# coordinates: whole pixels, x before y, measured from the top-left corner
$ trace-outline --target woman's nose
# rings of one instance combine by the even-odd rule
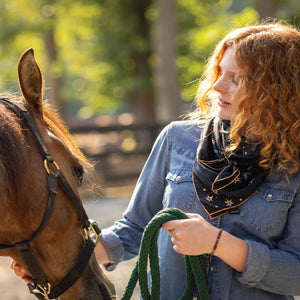
[[[217,80],[213,86],[213,89],[218,92],[226,92],[228,88],[224,79],[223,75],[221,75],[218,80]]]

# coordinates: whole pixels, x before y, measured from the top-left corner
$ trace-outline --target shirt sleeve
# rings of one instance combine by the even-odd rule
[[[162,130],[155,143],[138,180],[127,209],[124,214],[122,219],[117,221],[110,227],[103,230],[100,236],[101,241],[104,243],[108,250],[111,263],[105,266],[107,270],[113,270],[120,261],[130,259],[137,255],[139,250],[141,240],[144,228],[156,213],[162,209],[162,201],[166,183],[166,177],[168,166],[168,135],[169,125]]]
[[[287,223],[284,230],[282,238],[278,242],[276,248],[270,249],[265,245],[261,243],[249,240],[245,241],[249,244],[249,255],[243,273],[238,273],[238,280],[246,286],[259,288],[271,292],[286,295],[300,295],[300,232],[299,228],[300,220],[300,193],[297,193],[289,212]]]

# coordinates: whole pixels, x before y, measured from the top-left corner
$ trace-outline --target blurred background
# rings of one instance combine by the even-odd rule
[[[295,25],[300,25],[300,0],[292,0],[146,0],[0,0],[0,92],[18,93],[17,66],[18,58],[28,48],[34,48],[36,59],[44,76],[45,86],[44,98],[55,106],[83,151],[95,165],[95,172],[87,176],[81,191],[86,207],[96,214],[102,226],[108,226],[115,218],[120,217],[127,203],[142,167],[161,128],[170,121],[180,119],[195,108],[193,102],[198,82],[207,61],[217,42],[228,32],[237,27],[255,23],[261,19],[270,18],[278,18]],[[0,294],[10,300],[25,299],[24,291],[4,294],[9,284],[1,276],[10,271],[0,269]],[[130,276],[122,274],[123,280]],[[121,290],[124,285],[123,281],[119,285]],[[7,260],[3,265],[7,268]]]
[[[296,25],[300,23],[300,2],[296,0],[179,0],[36,0],[0,0],[0,91],[19,92],[16,68],[19,56],[28,48],[33,48],[39,65],[44,76],[45,86],[44,98],[56,106],[83,151],[95,164],[95,171],[92,187],[88,189],[84,186],[84,193],[97,192],[97,184],[102,186],[100,193],[104,197],[130,193],[140,171],[158,133],[164,125],[170,121],[178,119],[194,109],[193,100],[198,82],[208,58],[218,41],[233,28],[255,23],[260,19],[271,18],[279,18]]]

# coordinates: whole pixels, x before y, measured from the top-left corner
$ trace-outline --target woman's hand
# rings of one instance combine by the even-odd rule
[[[213,226],[198,214],[187,214],[189,219],[167,221],[161,227],[169,231],[168,232],[174,245],[173,247],[176,252],[186,255],[193,255],[210,254],[214,247],[218,235],[219,229]],[[243,272],[248,256],[248,251],[249,251],[247,242],[225,231],[223,231],[217,247],[213,254],[221,259],[230,266],[239,272]]]
[[[212,251],[219,229],[215,227],[208,222],[198,214],[187,214],[190,219],[176,220],[168,221],[162,225],[162,228],[168,230],[168,232],[174,245],[173,247],[176,252],[186,255],[200,255],[205,253],[209,253]]]
[[[94,250],[94,252],[96,256],[96,258],[99,264],[104,264],[109,263],[109,255],[107,250],[105,246],[101,240],[99,240],[97,245],[96,246]]]
[[[12,259],[11,265],[11,269],[14,270],[15,274],[20,277],[27,283],[33,283],[33,281],[28,271],[23,268],[17,261],[13,260]],[[95,248],[95,254],[97,259],[99,263],[104,264],[109,262],[109,256],[106,248],[102,242],[100,240]]]
[[[13,269],[16,275],[20,277],[27,283],[33,283],[32,279],[28,271],[23,268],[22,268],[20,264],[14,260],[12,260],[10,268]]]

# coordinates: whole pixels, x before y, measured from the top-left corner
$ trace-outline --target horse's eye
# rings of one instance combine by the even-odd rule
[[[83,167],[81,166],[73,166],[72,168],[72,172],[74,176],[78,179],[80,186],[81,184],[83,179],[84,171]]]

